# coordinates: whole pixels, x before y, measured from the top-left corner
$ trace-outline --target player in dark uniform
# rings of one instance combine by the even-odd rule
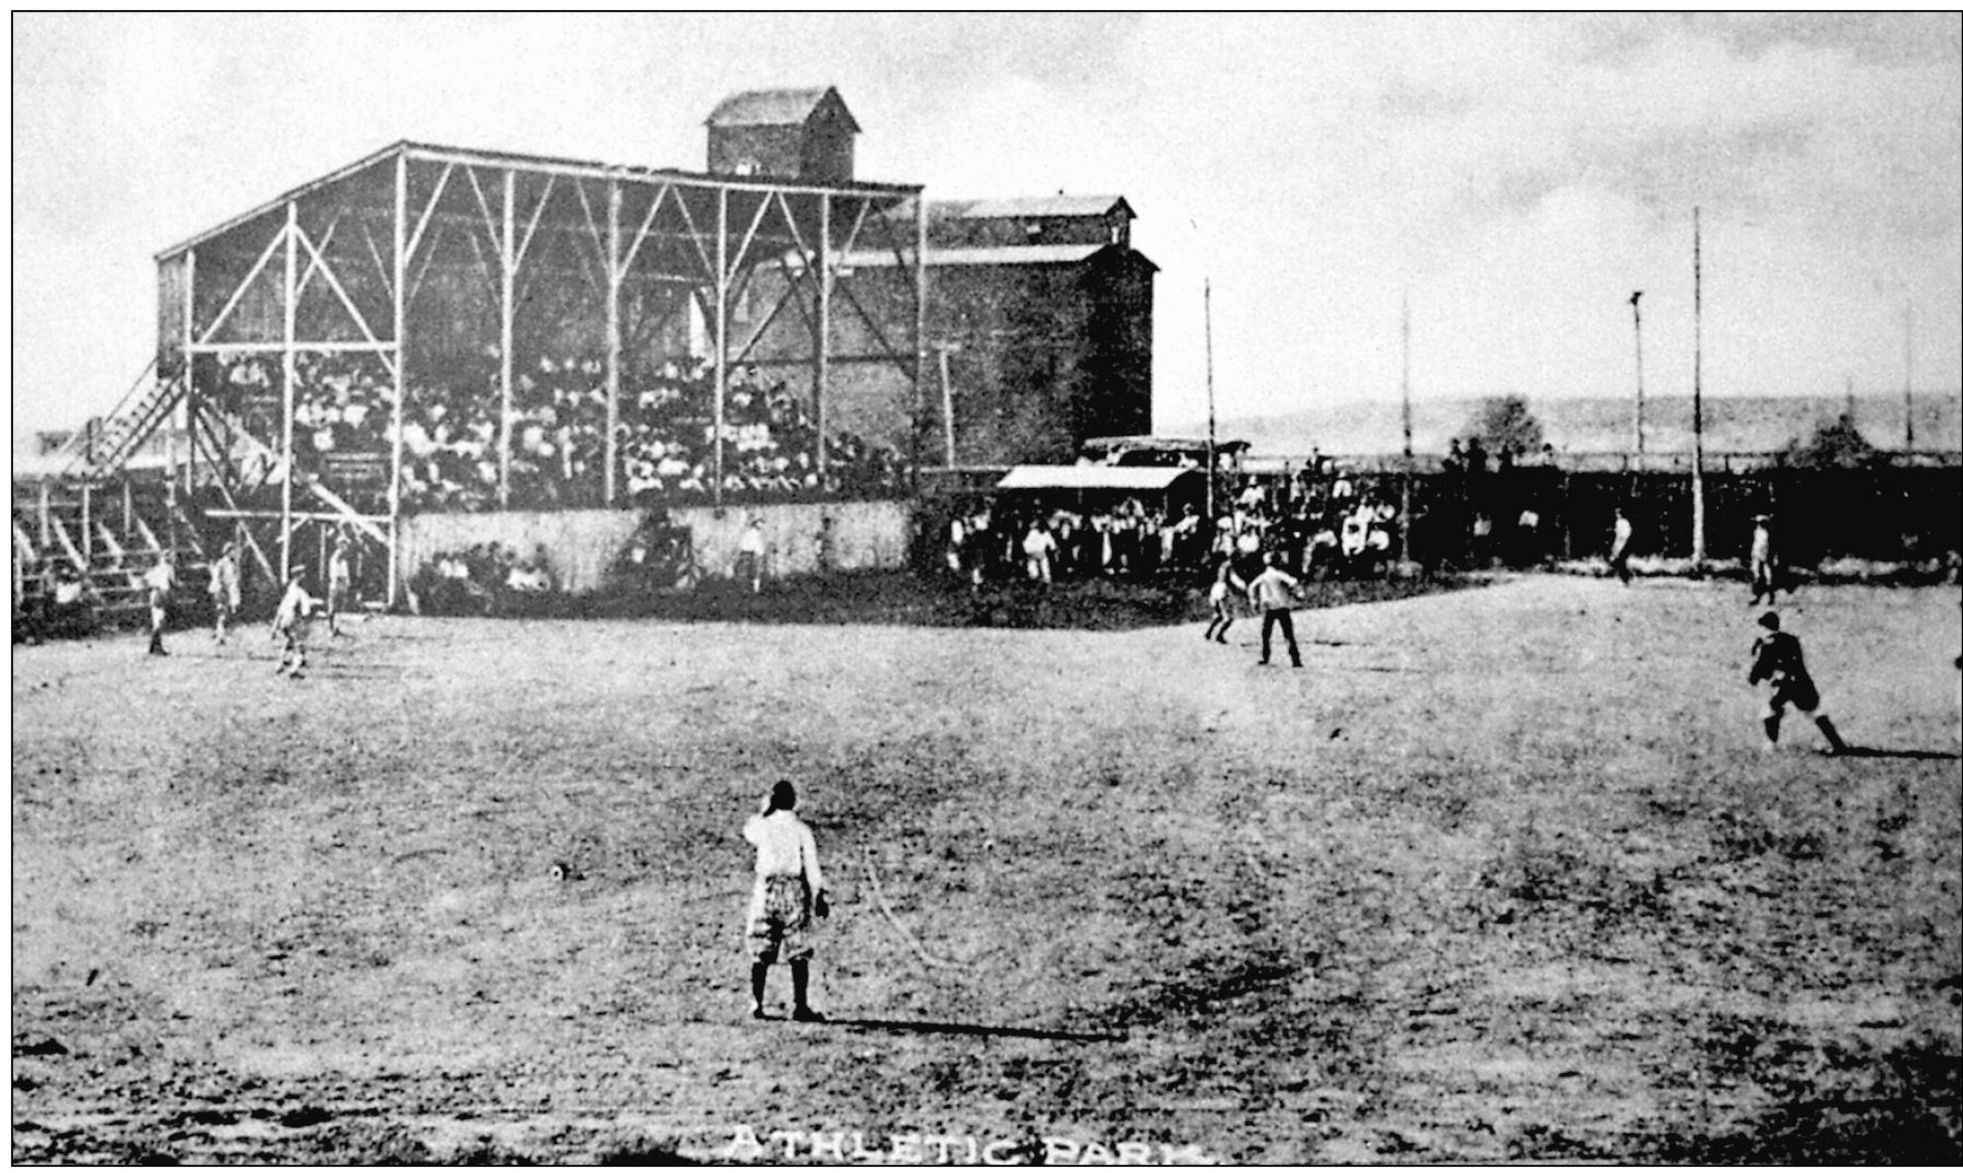
[[[1753,685],[1769,681],[1771,688],[1763,718],[1767,750],[1776,749],[1783,712],[1788,704],[1814,721],[1835,754],[1845,753],[1847,748],[1829,717],[1821,710],[1819,693],[1804,664],[1799,639],[1780,630],[1780,619],[1776,612],[1766,611],[1757,622],[1767,631],[1753,645],[1753,661],[1748,680]]]

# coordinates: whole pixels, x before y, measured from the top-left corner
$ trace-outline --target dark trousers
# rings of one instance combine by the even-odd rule
[[[1628,563],[1629,556],[1626,551],[1611,557],[1610,562],[1610,567],[1618,579],[1626,585],[1630,583],[1632,578]]]
[[[1262,654],[1260,663],[1267,664],[1271,658],[1271,640],[1273,631],[1278,626],[1283,634],[1292,665],[1301,668],[1302,662],[1293,627],[1291,610],[1285,609],[1264,609],[1262,628]]]

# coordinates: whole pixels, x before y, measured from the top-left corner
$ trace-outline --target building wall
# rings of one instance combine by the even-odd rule
[[[709,172],[722,175],[741,174],[831,182],[852,181],[854,169],[854,135],[845,123],[827,108],[821,108],[806,124],[714,126],[709,127],[707,161]]]
[[[1151,430],[1152,267],[1129,250],[1109,250],[1079,264],[929,266],[929,343],[950,343],[947,366],[955,423],[955,465],[992,465],[1073,460],[1084,440],[1095,436],[1145,433]],[[909,364],[838,361],[831,366],[827,429],[853,432],[912,454],[916,439],[924,467],[947,464],[939,359],[930,349],[926,384],[919,389],[917,438],[913,431],[917,405]],[[889,266],[859,268],[840,280],[850,291],[834,297],[832,351],[836,356],[871,352],[882,335],[889,344],[909,349],[913,330],[911,275]],[[786,309],[754,353],[765,359],[808,349],[808,327],[799,313]],[[807,366],[772,369],[807,397],[813,380]],[[767,304],[782,290],[781,277],[766,272],[757,277]],[[878,323],[877,332],[867,325],[859,309]]]

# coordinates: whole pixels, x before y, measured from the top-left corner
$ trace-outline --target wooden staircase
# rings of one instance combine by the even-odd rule
[[[187,392],[189,382],[183,371],[168,379],[156,379],[154,359],[99,428],[78,430],[56,455],[67,458],[60,475],[66,478],[106,479],[120,474],[156,428],[166,423]]]

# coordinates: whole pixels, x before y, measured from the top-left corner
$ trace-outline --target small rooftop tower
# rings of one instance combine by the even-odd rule
[[[764,90],[737,93],[724,99],[706,119],[708,131],[707,168],[713,174],[808,180],[821,183],[848,182],[854,178],[854,139],[860,128],[834,87],[819,89]]]

